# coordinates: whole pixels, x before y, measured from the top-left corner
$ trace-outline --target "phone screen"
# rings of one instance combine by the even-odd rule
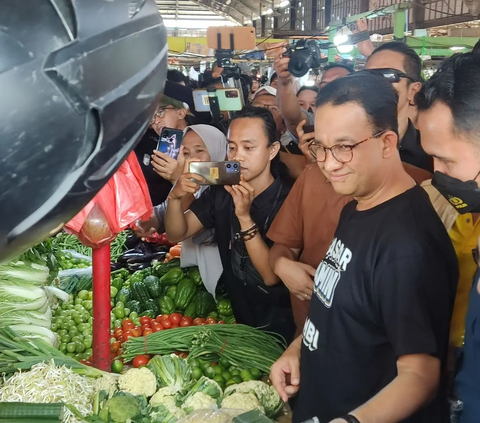
[[[174,159],[177,159],[182,141],[183,137],[183,131],[175,129],[168,128],[164,128],[160,135],[160,139],[157,146],[157,150],[165,154]]]

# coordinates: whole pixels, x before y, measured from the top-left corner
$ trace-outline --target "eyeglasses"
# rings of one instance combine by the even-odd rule
[[[173,107],[161,107],[157,109],[153,116],[151,120],[152,123],[156,121],[159,118],[164,118],[166,114],[166,110],[175,110],[175,108]]]
[[[401,71],[393,68],[380,69],[367,69],[356,73],[372,73],[381,75],[387,79],[391,83],[396,83],[400,82],[401,78],[405,78],[410,80],[413,82],[418,82],[416,79]]]
[[[252,103],[252,106],[257,107],[265,108],[272,111],[277,112],[279,111],[278,107],[274,105],[260,104],[258,104]]]
[[[353,149],[357,147],[363,143],[371,139],[376,138],[380,136],[387,131],[385,130],[356,143],[351,145],[339,144],[335,145],[330,148],[325,147],[318,143],[312,142],[309,146],[309,150],[314,158],[319,162],[325,162],[327,155],[327,151],[330,151],[333,157],[340,163],[345,164],[351,162],[353,158]]]

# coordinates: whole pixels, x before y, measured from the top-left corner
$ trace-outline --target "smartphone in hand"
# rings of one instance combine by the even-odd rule
[[[240,163],[235,161],[226,161],[222,162],[190,162],[189,169],[190,173],[194,173],[203,177],[206,181],[202,185],[236,185],[240,183]]]
[[[163,153],[174,159],[177,159],[183,138],[183,131],[181,130],[169,128],[163,128],[161,132],[157,147],[158,151]]]

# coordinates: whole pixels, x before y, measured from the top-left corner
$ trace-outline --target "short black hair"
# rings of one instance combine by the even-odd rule
[[[398,53],[403,55],[404,57],[403,65],[405,69],[405,72],[417,82],[422,82],[422,77],[421,73],[422,69],[422,64],[421,60],[419,56],[415,51],[415,50],[403,42],[394,41],[383,44],[376,48],[369,58],[382,51],[390,51]]]
[[[272,84],[274,80],[278,78],[278,76],[276,72],[275,72],[271,75],[270,80],[270,85]]]
[[[370,122],[373,127],[374,134],[389,130],[394,131],[398,136],[398,120],[397,116],[398,100],[398,94],[389,82],[383,76],[375,74],[355,74],[337,79],[329,83],[319,92],[316,103],[317,109],[325,105],[330,104],[334,106],[338,106],[350,103],[356,103],[364,109]],[[374,91],[375,95],[371,95]]]
[[[422,88],[416,96],[415,101],[419,112],[428,110],[439,101],[449,107],[453,116],[454,130],[469,136],[473,135],[477,137],[476,142],[480,144],[478,134],[480,127],[480,43],[479,42],[471,53],[457,54],[443,61],[436,72],[429,80],[425,82]]]
[[[183,73],[175,69],[169,69],[167,72],[167,80],[171,82],[178,83],[178,84],[182,82],[186,84],[187,84],[187,79]]]
[[[339,68],[347,70],[349,74],[353,74],[354,73],[354,69],[350,66],[346,64],[338,63],[330,62],[332,63],[328,63],[325,67],[324,65],[323,70],[324,73],[329,70],[332,69]]]
[[[316,92],[318,94],[320,90],[319,89],[318,87],[314,85],[315,86],[302,86],[297,93],[297,97],[302,92],[308,90]]]

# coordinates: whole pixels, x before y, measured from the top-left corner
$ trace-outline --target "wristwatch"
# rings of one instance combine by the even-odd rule
[[[341,418],[344,420],[348,423],[361,423],[356,417],[350,414],[347,415]]]

